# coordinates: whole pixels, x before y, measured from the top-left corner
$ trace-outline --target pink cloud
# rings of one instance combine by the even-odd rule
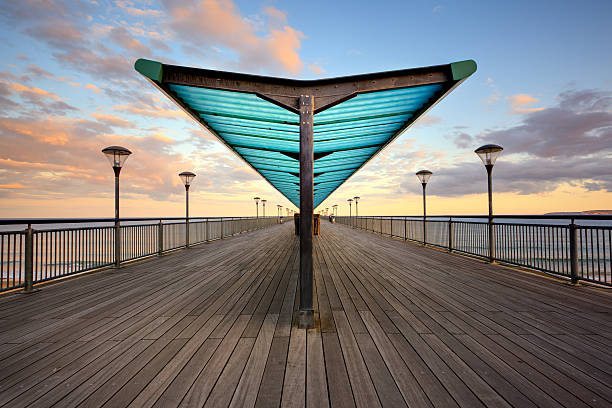
[[[301,60],[298,53],[301,41],[304,37],[302,33],[285,24],[286,18],[285,13],[272,7],[267,7],[264,11],[270,22],[265,36],[258,35],[258,26],[253,22],[243,17],[238,8],[231,0],[175,1],[167,0],[165,4],[171,16],[170,26],[185,40],[190,42],[195,46],[200,47],[204,44],[220,46],[239,53],[239,65],[253,71],[254,67],[274,69],[296,74],[300,73],[304,64]]]
[[[539,102],[539,98],[534,97],[528,94],[516,94],[505,98],[509,100],[510,108],[510,113],[516,114],[520,114],[540,111],[546,108],[534,108],[528,107]]]

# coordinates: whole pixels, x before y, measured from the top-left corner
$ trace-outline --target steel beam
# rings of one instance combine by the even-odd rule
[[[312,253],[313,245],[313,222],[314,180],[313,168],[314,158],[313,135],[314,97],[310,95],[301,95],[299,98],[300,130],[300,249],[300,297],[298,321],[298,328],[314,328],[313,294],[313,257]]]

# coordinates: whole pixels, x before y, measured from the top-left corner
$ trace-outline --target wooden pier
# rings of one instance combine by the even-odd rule
[[[292,222],[103,271],[48,285],[35,294],[8,294],[0,297],[0,406],[13,407],[227,407],[406,407],[612,407],[612,292],[568,283],[324,222],[314,243],[315,329],[297,328],[299,249]]]

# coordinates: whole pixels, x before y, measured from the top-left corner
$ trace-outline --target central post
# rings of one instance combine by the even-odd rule
[[[313,131],[314,99],[313,95],[300,95],[299,100],[300,124],[300,150],[299,154],[300,162],[300,281],[300,299],[298,317],[298,328],[314,328],[313,293],[313,257],[312,253],[313,247],[312,243],[313,235],[313,196],[314,192],[313,181],[313,164],[314,160],[313,143]]]

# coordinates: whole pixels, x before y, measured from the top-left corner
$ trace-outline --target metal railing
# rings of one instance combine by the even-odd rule
[[[364,230],[395,238],[421,243],[499,262],[533,269],[558,276],[570,278],[574,282],[582,280],[612,287],[612,216],[587,215],[565,216],[556,215],[546,216],[516,215],[503,215],[492,218],[493,246],[489,247],[489,216],[452,216],[428,216],[424,222],[423,217],[411,216],[397,216],[337,217],[336,222],[355,228]],[[422,236],[425,227],[426,237]]]
[[[29,291],[33,284],[51,280],[82,272],[116,264],[115,247],[116,233],[113,219],[97,219],[20,219],[0,220],[0,292],[22,287]],[[125,262],[186,247],[186,225],[185,218],[121,218],[119,235],[121,247],[119,262]],[[208,242],[270,226],[278,223],[278,217],[206,217],[208,218],[189,218],[189,246]]]

